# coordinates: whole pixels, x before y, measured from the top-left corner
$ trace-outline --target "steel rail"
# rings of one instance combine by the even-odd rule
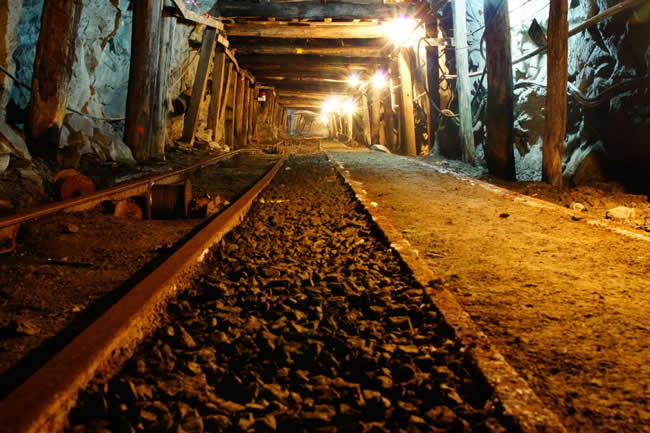
[[[81,211],[92,207],[106,200],[115,200],[124,199],[132,196],[144,194],[155,184],[180,182],[186,176],[196,170],[223,160],[229,159],[240,154],[258,152],[258,149],[242,149],[209,158],[181,169],[136,180],[99,191],[92,194],[45,205],[15,214],[0,218],[0,228],[18,224],[34,219],[62,211]]]
[[[255,198],[270,182],[286,160],[284,154],[262,179],[218,216],[130,291],[3,400],[0,403],[0,431],[16,433],[60,432],[68,412],[74,406],[78,392],[85,387],[96,374],[104,375],[114,371],[134,349],[138,342],[154,329],[165,302],[187,284],[191,277],[198,274],[210,247],[217,243],[243,219]]]

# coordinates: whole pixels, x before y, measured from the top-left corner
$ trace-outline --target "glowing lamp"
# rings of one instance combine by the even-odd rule
[[[386,86],[387,82],[387,78],[383,71],[376,71],[372,78],[372,84],[375,89],[382,89]]]
[[[359,86],[361,82],[358,74],[354,73],[350,75],[347,81],[348,81],[348,85],[351,87],[357,87]]]
[[[351,114],[354,113],[355,109],[356,109],[354,101],[350,99],[346,99],[342,104],[342,108],[343,112],[347,114]]]
[[[399,17],[392,21],[386,22],[384,24],[385,31],[388,38],[396,45],[402,47],[412,47],[417,43],[418,39],[424,36],[423,29],[418,27],[418,23],[415,19],[407,17]]]

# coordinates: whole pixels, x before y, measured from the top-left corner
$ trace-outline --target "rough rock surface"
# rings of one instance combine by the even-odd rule
[[[647,84],[650,71],[650,32],[647,25],[632,25],[625,23],[633,11],[628,11],[607,19],[569,39],[569,82],[587,98],[598,99],[609,89],[632,80],[638,80],[641,86],[633,86],[625,91],[614,93],[611,98],[601,98],[601,103],[594,107],[580,105],[574,97],[569,96],[569,114],[564,159],[566,172],[565,177],[571,184],[580,184],[612,178],[624,181],[629,188],[641,192],[650,192],[650,177],[647,167],[650,163],[650,149],[647,145],[647,138],[650,134],[650,89]],[[541,161],[541,143],[538,137],[543,137],[546,75],[546,55],[540,55],[512,66],[515,89],[515,125],[525,136],[526,145],[520,148],[525,153],[517,155],[517,175],[520,180],[541,180],[541,167],[535,168]],[[528,29],[534,17],[545,31],[548,21],[548,0],[531,0],[525,2],[511,1],[509,5],[513,60],[538,48],[528,34]],[[470,68],[481,71],[485,63],[480,47],[484,25],[482,0],[471,0],[468,4],[468,35],[470,51]],[[573,28],[585,20],[616,4],[616,0],[575,0],[569,2],[569,28]],[[584,158],[594,146],[596,154],[606,157],[596,171],[593,158]],[[574,176],[580,172],[589,173],[589,176]],[[479,136],[476,144],[481,145],[483,138]],[[473,79],[474,86],[479,81],[477,77]]]

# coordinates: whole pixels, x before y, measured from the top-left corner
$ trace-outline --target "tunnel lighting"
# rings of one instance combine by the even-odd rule
[[[324,115],[338,111],[338,107],[339,103],[338,98],[334,96],[330,96],[324,101],[322,111]]]
[[[413,47],[420,38],[424,36],[424,31],[422,27],[418,27],[418,23],[415,19],[408,17],[399,17],[397,19],[384,23],[385,30],[388,38],[396,45],[402,47]]]
[[[326,124],[327,124],[329,120],[327,115],[326,114],[322,114],[320,117],[320,119],[321,123]]]
[[[361,81],[359,75],[356,73],[352,73],[348,78],[348,85],[351,87],[358,87],[361,83]]]
[[[379,70],[373,75],[372,80],[372,84],[375,89],[383,89],[387,84],[387,78],[384,72]]]
[[[353,114],[356,108],[354,101],[350,99],[346,99],[342,104],[342,110],[347,114]]]

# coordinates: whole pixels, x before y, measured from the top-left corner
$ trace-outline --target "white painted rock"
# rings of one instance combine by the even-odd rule
[[[31,160],[31,156],[27,148],[24,138],[9,125],[5,123],[3,119],[0,119],[0,154],[10,154],[26,160]]]
[[[577,202],[573,202],[570,206],[570,209],[575,210],[573,211],[585,212],[587,211],[586,207],[581,203]]]
[[[635,216],[635,208],[630,208],[623,206],[619,206],[608,210],[606,214],[606,218],[614,220],[629,220]]]
[[[369,149],[373,150],[386,153],[391,153],[389,149],[382,145],[376,144],[369,147],[371,148]]]

